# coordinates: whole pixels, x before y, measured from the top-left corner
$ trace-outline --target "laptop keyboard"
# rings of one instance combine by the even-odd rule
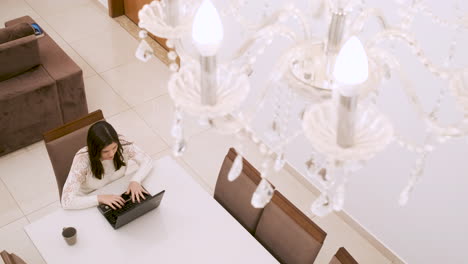
[[[110,220],[112,224],[115,224],[118,216],[132,209],[138,205],[140,204],[136,201],[132,203],[131,196],[124,193],[120,196],[125,200],[125,204],[122,208],[118,208],[115,210],[110,210],[107,214],[106,212],[106,217]],[[145,197],[146,198],[151,196],[149,195],[144,193]],[[141,203],[145,200],[140,199],[140,203]]]

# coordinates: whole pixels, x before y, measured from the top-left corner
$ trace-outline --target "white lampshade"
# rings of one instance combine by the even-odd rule
[[[210,0],[204,0],[197,12],[194,19],[192,29],[192,37],[196,46],[202,56],[212,56],[216,54],[222,41],[223,37],[223,26],[219,14],[214,6]]]
[[[360,84],[364,82],[368,79],[368,58],[363,46],[360,40],[356,37],[352,36],[342,47],[336,59],[333,74],[334,78],[339,84],[346,85],[356,85]]]

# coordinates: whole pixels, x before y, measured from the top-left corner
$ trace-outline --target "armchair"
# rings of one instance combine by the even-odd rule
[[[76,64],[50,37],[45,31],[43,37],[36,37],[30,25],[35,22],[28,15],[5,23],[5,28],[0,29],[0,156],[1,156],[41,140],[44,132],[85,115],[88,113],[82,71]]]

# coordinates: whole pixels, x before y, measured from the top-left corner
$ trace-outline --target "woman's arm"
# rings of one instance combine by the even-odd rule
[[[79,154],[80,150],[75,156],[67,179],[64,186],[62,194],[61,204],[64,209],[80,209],[92,207],[98,205],[98,199],[97,195],[92,195],[88,196],[84,195],[79,192],[81,184],[85,183],[86,175],[90,167],[89,161],[89,157],[84,153]]]
[[[127,145],[126,146],[125,144],[123,154],[127,162],[131,160],[135,161],[139,166],[139,167],[130,181],[133,181],[138,183],[141,184],[141,182],[148,174],[152,168],[152,160],[150,156],[133,143]]]

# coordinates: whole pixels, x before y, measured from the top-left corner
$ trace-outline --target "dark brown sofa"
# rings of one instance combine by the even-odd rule
[[[76,64],[45,32],[43,37],[36,37],[30,25],[33,21],[28,15],[5,23],[5,28],[0,29],[0,156],[31,144],[42,139],[42,133],[85,115],[88,113],[82,71]]]

